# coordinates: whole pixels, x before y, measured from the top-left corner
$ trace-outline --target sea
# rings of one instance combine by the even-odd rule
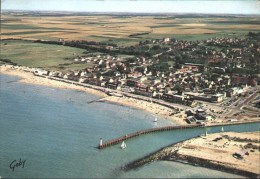
[[[133,108],[111,103],[98,102],[88,103],[100,97],[82,91],[63,89],[20,83],[18,77],[10,76],[1,74],[0,79],[0,176],[3,178],[182,178],[241,178],[241,176],[196,166],[176,162],[162,161],[157,161],[127,172],[122,171],[121,167],[132,161],[136,160],[165,146],[200,135],[206,131],[201,128],[170,131],[148,134],[126,141],[127,146],[124,150],[120,149],[120,144],[100,150],[97,147],[101,138],[105,141],[140,130],[169,125],[176,125],[173,122],[163,118],[138,109]],[[224,127],[225,131],[235,131],[242,132],[259,130],[260,123],[255,124],[247,124]],[[207,129],[209,133],[219,132],[222,127],[212,127]],[[158,122],[154,124],[153,120],[157,116]],[[19,161],[25,161],[23,166]],[[12,166],[17,163],[13,171]]]

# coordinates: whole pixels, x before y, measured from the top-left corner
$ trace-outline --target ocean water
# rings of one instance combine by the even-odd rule
[[[120,145],[116,145],[102,150],[96,148],[101,137],[105,140],[107,140],[140,130],[155,127],[168,125],[175,125],[174,123],[165,119],[158,117],[158,121],[157,126],[153,123],[154,116],[144,111],[128,107],[112,104],[96,102],[88,104],[88,102],[98,98],[98,96],[74,90],[58,89],[47,87],[21,83],[17,82],[18,78],[13,76],[1,75],[0,78],[0,176],[10,178],[14,177],[53,178],[112,178],[161,177],[165,178],[188,177],[194,178],[199,177],[224,177],[228,178],[241,177],[232,174],[174,162],[161,161],[148,164],[138,169],[127,172],[123,172],[118,169],[129,162],[130,162],[170,144],[178,142],[204,133],[204,129],[191,129],[149,134],[126,141],[127,147],[124,151],[120,149]],[[241,132],[246,131],[254,131],[259,130],[259,123],[225,127],[226,131],[232,130]],[[18,159],[26,160],[24,168],[17,166],[13,172],[9,166],[11,162]],[[208,132],[219,132],[221,127],[208,128]]]

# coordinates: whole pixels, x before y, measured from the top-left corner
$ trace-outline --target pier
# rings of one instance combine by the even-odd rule
[[[103,149],[110,146],[115,145],[123,141],[136,137],[147,134],[157,132],[168,131],[180,129],[192,128],[201,127],[205,127],[205,125],[203,124],[195,124],[193,125],[188,125],[174,126],[170,126],[155,128],[143,130],[128,134],[124,136],[122,136],[118,138],[113,139],[105,142],[101,142],[98,147],[99,149]]]
[[[86,103],[91,104],[92,103],[101,101],[105,99],[106,98],[108,97],[100,97],[102,98],[95,99],[88,102]]]
[[[103,141],[101,142],[100,143],[98,147],[99,149],[103,149],[110,146],[115,145],[123,141],[136,137],[147,134],[151,133],[167,131],[182,129],[194,128],[201,127],[209,127],[226,126],[235,125],[251,123],[259,123],[259,121],[245,121],[241,122],[225,123],[206,124],[196,124],[186,125],[172,126],[168,126],[155,128],[143,130],[128,134],[127,135],[104,142]]]

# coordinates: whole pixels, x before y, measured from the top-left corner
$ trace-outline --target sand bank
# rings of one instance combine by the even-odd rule
[[[122,169],[126,171],[139,167],[147,163],[158,160],[176,161],[188,164],[203,166],[203,167],[215,169],[248,177],[256,177],[260,175],[260,143],[259,132],[242,133],[228,132],[223,132],[221,133],[217,133],[195,138],[178,143],[165,148],[136,161],[130,163],[123,167]],[[234,154],[244,152],[243,158],[238,158],[234,157]]]
[[[177,152],[174,154],[173,158],[175,157],[182,160],[186,160],[189,162],[196,163],[199,165],[206,166],[206,164],[213,168],[222,170],[230,172],[234,171],[234,173],[241,174],[249,177],[256,176],[260,174],[260,164],[259,160],[260,156],[260,142],[259,133],[243,133],[225,132],[223,133],[211,134],[204,137],[200,137],[183,142]],[[235,158],[234,155],[236,153],[243,153],[242,159]]]
[[[37,76],[29,72],[26,72],[22,70],[13,68],[12,67],[11,65],[4,65],[0,67],[1,69],[1,73],[3,74],[21,77],[22,79],[19,80],[19,82],[32,84],[39,85],[49,86],[51,87],[65,89],[75,90],[79,90],[96,95],[103,97],[105,97],[104,100],[109,102],[116,103],[136,108],[147,111],[156,116],[164,118],[171,120],[177,124],[185,124],[187,123],[183,120],[184,118],[184,114],[178,114],[179,116],[170,115],[175,111],[167,107],[158,104],[152,103],[145,101],[134,99],[127,97],[121,97],[109,96],[106,94],[100,91],[89,88],[84,87],[71,84],[63,82],[50,79]]]

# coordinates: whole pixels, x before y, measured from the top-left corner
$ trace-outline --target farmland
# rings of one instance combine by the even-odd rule
[[[157,53],[156,49],[145,47],[139,48],[136,45],[135,50],[126,46],[138,44],[141,41],[157,39],[161,39],[166,37],[191,41],[202,40],[217,37],[226,37],[230,38],[235,37],[243,38],[248,37],[248,32],[259,32],[260,26],[260,17],[256,16],[252,17],[245,16],[241,17],[230,16],[226,17],[216,16],[193,16],[189,15],[183,16],[179,15],[175,16],[162,15],[158,16],[152,15],[124,15],[70,14],[61,14],[7,13],[2,13],[1,20],[1,58],[3,63],[6,60],[15,64],[31,67],[41,67],[46,69],[63,71],[83,69],[94,65],[90,63],[80,64],[72,60],[79,56],[87,56],[97,52],[104,52],[105,46],[100,49],[90,45],[90,50],[84,47],[74,48],[76,45],[68,45],[68,42],[77,40],[101,42],[106,45],[108,44],[116,44],[120,46],[125,46],[119,50],[111,50],[118,55],[138,55],[143,54],[149,51],[150,55]],[[32,43],[36,40],[48,40],[58,42],[66,41],[67,46],[38,43]],[[19,40],[9,40],[11,39],[21,39]],[[169,63],[174,64],[174,62]]]
[[[14,63],[20,65],[31,67],[41,67],[47,69],[57,69],[62,70],[68,68],[76,69],[77,65],[73,64],[73,58],[83,54],[84,50],[82,49],[47,44],[42,44],[25,41],[8,40],[8,41],[0,41],[1,47],[1,59],[6,59],[10,60]],[[77,68],[82,68],[82,64],[81,66]]]
[[[70,15],[60,16],[54,15],[42,16],[31,15],[3,14],[1,18],[1,31],[2,39],[9,38],[18,38],[35,40],[39,39],[46,40],[57,40],[61,39],[66,40],[83,40],[114,43],[121,45],[131,45],[136,44],[140,41],[143,40],[167,37],[186,40],[200,40],[218,36],[219,37],[231,37],[236,36],[243,37],[250,31],[259,31],[260,27],[260,17],[196,17],[196,18],[187,16],[183,17],[165,16],[147,16],[135,15],[131,16],[109,15]]]

